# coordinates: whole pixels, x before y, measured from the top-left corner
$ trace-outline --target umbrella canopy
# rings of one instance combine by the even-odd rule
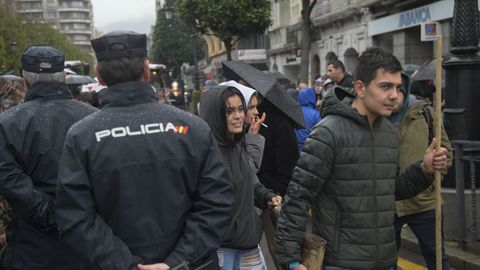
[[[420,66],[415,64],[406,64],[402,66],[403,70],[406,74],[410,76],[416,71],[420,68]]]
[[[79,75],[69,74],[71,75],[66,75],[66,77],[65,81],[67,85],[77,84],[81,85],[84,84],[95,83],[96,81],[92,78],[88,76],[83,75]]]
[[[264,72],[264,73],[273,77],[276,78],[279,83],[283,85],[287,84],[291,84],[293,82],[290,79],[283,74],[279,72],[262,71]]]
[[[432,80],[434,84],[435,82],[436,78],[436,59],[434,59],[429,61],[424,64],[415,72],[411,75],[412,80],[417,81]],[[442,67],[442,88],[445,84],[445,71]]]
[[[294,100],[277,80],[275,77],[268,75],[248,64],[236,61],[228,61],[222,62],[223,72],[223,76],[228,79],[239,81],[242,80],[249,84],[253,88],[257,90],[261,95],[272,103],[276,107],[294,122],[296,126],[303,128],[305,127],[303,113],[299,103]]]

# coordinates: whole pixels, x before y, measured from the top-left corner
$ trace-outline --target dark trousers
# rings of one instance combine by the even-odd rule
[[[435,229],[435,210],[430,210],[425,212],[399,217],[395,216],[395,228],[397,249],[400,249],[401,243],[401,230],[403,225],[407,224],[415,235],[418,240],[420,248],[429,270],[436,270],[436,252]],[[449,270],[449,265],[448,260],[445,254],[445,245],[443,225],[444,223],[444,216],[442,210],[442,270]]]

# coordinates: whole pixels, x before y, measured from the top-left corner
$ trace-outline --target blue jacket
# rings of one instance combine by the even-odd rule
[[[311,131],[314,126],[319,122],[321,118],[320,113],[316,108],[316,96],[315,91],[311,88],[306,88],[301,90],[298,96],[298,101],[302,108],[303,113],[305,122],[305,129],[295,129],[295,132],[297,140],[297,144],[299,152],[303,149],[304,143]]]

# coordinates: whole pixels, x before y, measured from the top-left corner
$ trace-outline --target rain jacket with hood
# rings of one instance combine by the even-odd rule
[[[4,266],[8,269],[76,269],[78,263],[75,259],[74,251],[58,238],[55,211],[55,200],[58,176],[58,169],[60,156],[65,136],[72,125],[86,116],[96,111],[96,109],[74,100],[66,84],[53,82],[38,82],[32,85],[26,95],[25,102],[0,114],[0,193],[4,195],[14,210],[17,218],[7,227],[7,247],[4,257]]]
[[[431,127],[435,127],[437,120],[435,116],[433,107],[422,100],[418,100],[414,95],[410,95],[410,80],[408,75],[402,74],[403,83],[405,86],[405,97],[404,104],[401,110],[389,117],[389,121],[393,124],[400,137],[399,154],[399,163],[400,169],[404,169],[413,162],[422,158],[426,150],[431,142],[429,142],[429,125],[427,121],[432,121]],[[435,182],[432,185],[413,198],[399,201],[396,202],[396,212],[399,217],[415,214],[431,210],[435,208]],[[445,130],[442,124],[441,146],[448,150],[448,166],[451,166],[452,160],[452,148]],[[427,112],[431,116],[426,116]],[[426,119],[431,117],[431,120]]]
[[[268,100],[265,98],[258,108],[260,113],[265,112],[267,116],[264,123],[269,127],[261,126],[260,133],[265,139],[265,145],[262,163],[257,175],[260,180],[266,187],[283,196],[286,192],[287,187],[289,183],[292,172],[299,157],[293,123],[287,116]]]
[[[316,108],[316,94],[313,88],[306,88],[301,90],[298,97],[298,101],[302,108],[303,113],[305,122],[305,128],[302,129],[296,128],[295,131],[299,153],[303,148],[304,143],[311,131],[314,126],[321,120],[320,113]]]
[[[232,188],[225,164],[222,160],[212,132],[206,123],[199,118],[171,106],[158,103],[151,86],[147,82],[131,81],[113,85],[101,91],[99,95],[101,110],[74,125],[67,134],[61,160],[57,198],[57,221],[62,238],[77,249],[91,264],[87,269],[134,270],[137,263],[150,264],[164,262],[172,268],[184,262],[190,262],[193,269],[200,264],[211,262],[208,257],[215,258],[218,247],[231,219]],[[214,269],[218,267],[216,263],[210,263],[206,269]]]
[[[338,87],[328,91],[321,107],[322,121],[315,126],[305,144],[303,151],[292,176],[288,191],[277,227],[276,245],[277,257],[282,264],[300,260],[300,246],[306,228],[308,208],[312,207],[313,232],[328,241],[324,264],[355,269],[383,270],[396,265],[396,245],[393,225],[395,200],[413,197],[432,183],[433,179],[432,175],[423,172],[419,161],[400,173],[398,169],[398,138],[388,120],[379,116],[370,126],[367,117],[359,114],[351,105],[354,98],[353,90]]]
[[[247,151],[250,162],[257,172],[261,165],[265,143],[265,138],[258,133],[249,133],[248,130],[249,126],[246,126],[245,141]],[[232,80],[227,82],[222,83],[219,85],[225,85],[234,87],[240,91],[244,97],[247,108],[247,110],[250,103],[251,97],[255,94],[255,90],[249,87],[242,85]]]
[[[202,109],[199,116],[206,121],[211,128],[216,139],[224,160],[227,164],[227,167],[233,181],[234,198],[232,218],[223,242],[222,247],[237,249],[246,249],[256,247],[260,241],[262,233],[261,220],[255,209],[255,206],[262,209],[267,208],[268,202],[275,194],[271,191],[267,189],[259,182],[254,170],[250,164],[242,134],[236,137],[236,141],[233,142],[227,138],[227,127],[224,108],[225,108],[224,93],[231,86],[221,86],[211,89],[202,96]]]

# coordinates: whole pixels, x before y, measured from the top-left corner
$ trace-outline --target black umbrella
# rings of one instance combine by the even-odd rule
[[[259,93],[292,120],[293,120],[296,125],[303,128],[305,127],[303,113],[301,107],[287,92],[284,88],[277,80],[275,77],[268,75],[248,64],[236,61],[227,61],[222,63],[223,71],[222,75],[226,78],[238,81],[242,80],[249,84],[252,88],[256,89]]]
[[[405,73],[410,76],[420,68],[420,66],[415,64],[404,64],[406,65],[402,65],[402,68]]]
[[[71,74],[73,75],[66,75],[66,77],[65,81],[67,85],[79,84],[78,85],[93,83],[96,82],[94,79],[88,76],[82,75],[75,75]]]
[[[434,84],[435,83],[436,77],[436,59],[434,59],[429,61],[424,64],[415,72],[411,75],[412,80],[417,81],[431,80]],[[445,84],[445,71],[442,67],[442,88]]]
[[[283,74],[279,72],[262,71],[264,72],[264,73],[273,77],[277,79],[277,81],[281,83],[283,85],[287,84],[291,84],[293,82],[290,79]]]

